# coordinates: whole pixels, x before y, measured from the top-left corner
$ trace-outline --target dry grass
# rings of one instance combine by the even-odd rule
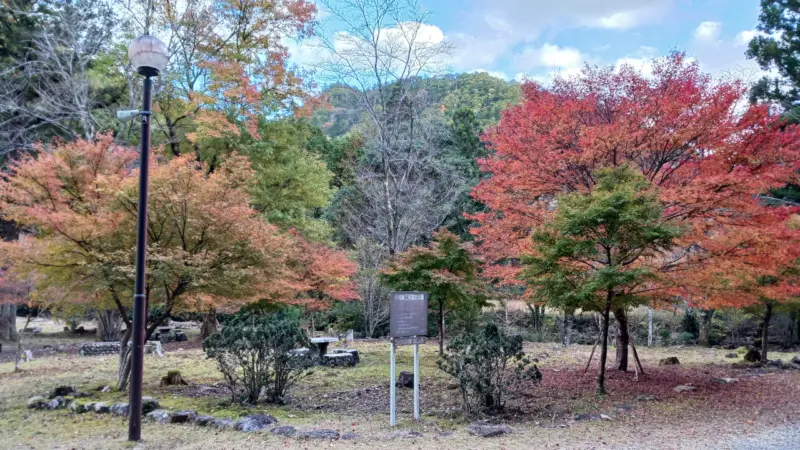
[[[426,437],[409,440],[389,440],[388,411],[388,343],[356,342],[363,361],[355,368],[319,368],[293,390],[294,402],[286,406],[262,406],[252,409],[231,406],[214,364],[198,350],[169,351],[165,358],[146,357],[145,391],[170,409],[192,409],[222,417],[234,417],[262,410],[299,429],[330,428],[343,432],[354,431],[362,436],[361,440],[324,443],[325,448],[414,448],[425,449],[486,448],[583,448],[614,447],[694,448],[715,433],[746,433],[768,424],[800,421],[800,373],[786,371],[761,375],[756,372],[732,369],[722,350],[695,348],[639,349],[648,376],[641,382],[632,382],[632,374],[610,373],[608,397],[598,399],[594,394],[594,368],[586,376],[581,373],[591,348],[587,346],[558,347],[551,344],[526,344],[526,352],[538,358],[545,378],[540,386],[522,386],[509,398],[507,415],[488,419],[512,423],[514,434],[501,438],[476,440],[463,430],[467,422],[458,412],[457,390],[448,389],[449,378],[435,367],[436,348],[433,343],[422,347],[422,422],[410,422],[411,396],[408,390],[399,390],[400,429],[420,430]],[[13,364],[0,364],[0,448],[128,448],[125,419],[90,414],[72,415],[65,411],[45,412],[27,410],[26,399],[65,384],[88,390],[114,382],[116,358],[84,358],[61,354],[27,363],[22,373],[13,373]],[[145,424],[142,448],[316,448],[322,445],[269,435],[220,432],[189,426]],[[179,369],[192,385],[180,388],[160,388],[157,381],[170,369]],[[573,413],[600,412],[613,416],[613,421],[573,422]],[[399,351],[399,370],[411,370],[412,361],[410,346]],[[680,368],[658,368],[658,359],[675,355],[683,362]],[[693,383],[700,388],[697,393],[677,394],[671,388],[680,383]],[[125,393],[95,394],[93,401],[125,401]],[[660,398],[658,403],[636,403],[635,398],[638,393],[651,393]],[[720,376],[738,377],[743,381],[730,385],[717,385],[710,380]],[[622,402],[636,406],[633,412],[621,412],[614,406]],[[772,358],[790,359],[791,354],[772,354]]]

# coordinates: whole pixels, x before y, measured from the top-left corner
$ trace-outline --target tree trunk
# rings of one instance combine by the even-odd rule
[[[122,322],[119,312],[115,309],[110,309],[108,310],[103,310],[98,312],[98,327],[96,335],[98,339],[104,342],[113,342],[119,340],[119,338]]]
[[[772,302],[767,302],[765,305],[765,312],[763,318],[762,326],[761,345],[761,361],[765,363],[769,360],[767,358],[768,350],[768,334],[769,328],[772,312],[773,306]]]
[[[606,304],[603,313],[603,318],[601,344],[600,365],[597,381],[597,395],[603,395],[606,393],[604,385],[605,379],[605,366],[607,358],[610,312],[613,294],[610,290],[607,294]]]
[[[567,347],[570,345],[572,331],[574,319],[574,311],[569,311],[565,310],[564,317],[562,335],[562,346]]]
[[[0,340],[15,342],[19,342],[19,335],[16,328],[17,304],[6,303],[8,304],[0,304]]]
[[[800,331],[798,327],[800,323],[798,319],[798,311],[791,311],[791,328],[789,334],[789,339],[788,346],[794,345],[800,342]]]
[[[440,302],[439,307],[438,321],[439,335],[439,355],[444,357],[444,350],[443,346],[444,338],[444,318],[443,303]]]
[[[628,365],[628,348],[630,339],[628,327],[628,322],[625,308],[619,307],[614,309],[614,315],[618,325],[618,332],[616,338],[616,369],[622,371],[627,371]]]
[[[131,368],[131,355],[130,348],[128,344],[130,341],[132,330],[131,324],[129,324],[123,336],[120,341],[119,367],[118,371],[117,390],[122,391],[127,389]]]
[[[654,330],[653,327],[653,309],[649,307],[648,316],[648,347],[652,347],[653,345]]]
[[[700,309],[699,340],[699,345],[708,347],[710,346],[709,337],[709,332],[711,325],[713,316],[715,309]]]
[[[204,320],[200,332],[200,337],[201,341],[203,341],[218,330],[219,324],[217,317],[217,313],[215,308],[212,308],[204,314]]]

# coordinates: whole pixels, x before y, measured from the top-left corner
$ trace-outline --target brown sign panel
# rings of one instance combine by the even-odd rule
[[[391,292],[391,299],[390,333],[392,337],[427,336],[428,302],[428,292],[423,292],[415,291],[413,292]]]

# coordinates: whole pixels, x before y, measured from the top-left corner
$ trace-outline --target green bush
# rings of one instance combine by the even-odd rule
[[[661,338],[663,345],[667,346],[670,345],[670,337],[671,333],[669,329],[667,328],[663,328],[659,330],[659,335]]]
[[[692,344],[696,343],[696,339],[694,335],[692,333],[686,332],[684,331],[679,334],[678,338],[678,342],[681,344],[685,345]]]
[[[511,385],[522,380],[537,382],[541,379],[541,374],[536,366],[529,361],[522,350],[523,339],[517,335],[506,335],[494,323],[489,323],[480,328],[453,338],[447,348],[447,352],[437,363],[440,369],[453,376],[458,380],[465,413],[471,415],[481,410],[502,410],[504,406],[504,397]]]
[[[697,318],[692,310],[687,310],[683,316],[681,323],[681,328],[682,332],[686,333],[690,333],[695,339],[699,336],[699,323]]]
[[[280,402],[289,388],[299,379],[308,374],[308,370],[313,364],[311,352],[297,352],[297,348],[309,346],[308,339],[304,330],[300,327],[297,315],[291,311],[263,314],[251,311],[241,311],[226,326],[206,339],[203,344],[207,357],[215,359],[228,385],[234,402],[240,401],[239,390],[243,391],[243,399],[252,404],[256,404],[263,389],[267,402]]]

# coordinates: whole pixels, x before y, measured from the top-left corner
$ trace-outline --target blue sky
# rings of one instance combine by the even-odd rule
[[[760,76],[756,65],[744,56],[747,41],[753,36],[759,12],[759,0],[419,0],[422,7],[430,12],[431,33],[453,44],[456,48],[448,61],[449,70],[455,72],[486,71],[507,79],[526,77],[545,82],[555,73],[568,75],[578,71],[585,63],[609,65],[627,62],[645,70],[652,58],[664,55],[673,50],[681,50],[699,61],[703,70],[721,77],[732,76],[751,80]],[[296,62],[305,63],[302,49],[290,48]]]

